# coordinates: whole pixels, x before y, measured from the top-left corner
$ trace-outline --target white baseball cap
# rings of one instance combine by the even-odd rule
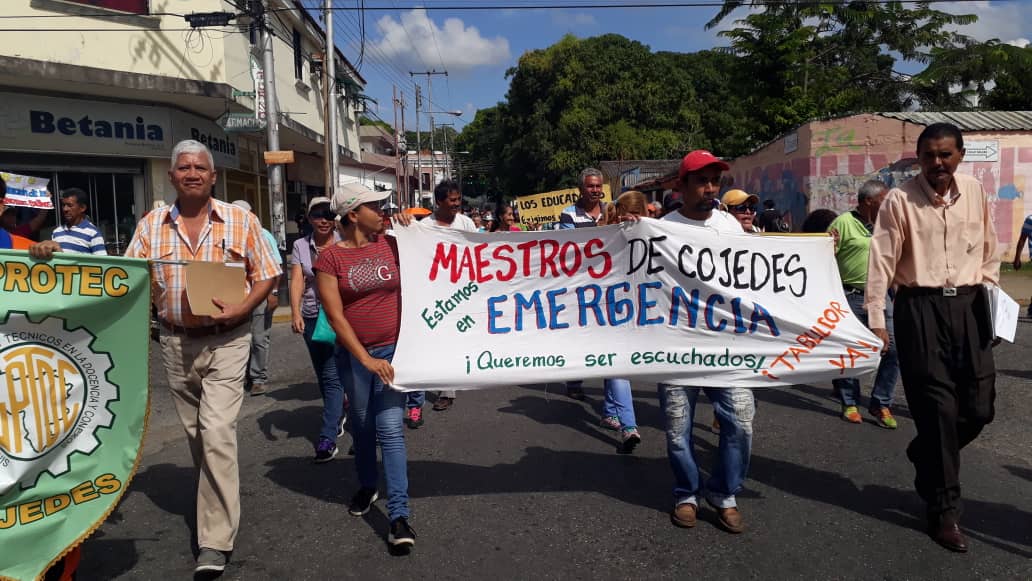
[[[368,188],[359,183],[350,183],[338,187],[331,201],[331,209],[339,216],[343,216],[363,204],[371,202],[378,202],[390,197],[391,191],[377,191]]]
[[[329,197],[322,196],[318,196],[311,199],[308,204],[308,211],[310,212],[315,205],[326,203],[332,203]]]

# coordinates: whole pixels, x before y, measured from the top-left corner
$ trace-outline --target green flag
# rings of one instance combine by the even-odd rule
[[[126,490],[139,460],[148,407],[149,273],[147,261],[59,252],[50,262],[35,261],[22,251],[0,251],[0,548],[0,579],[28,580],[41,576],[49,567],[98,528]]]

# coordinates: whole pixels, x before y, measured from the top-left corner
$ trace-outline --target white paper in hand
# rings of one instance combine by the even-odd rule
[[[1020,307],[1010,296],[999,287],[994,286],[989,288],[991,313],[993,320],[993,325],[995,336],[1012,343],[1014,342]]]

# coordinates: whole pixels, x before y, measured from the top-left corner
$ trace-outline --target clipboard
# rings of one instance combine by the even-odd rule
[[[212,316],[220,313],[218,307],[213,304],[212,299],[217,298],[230,305],[243,303],[246,297],[246,272],[242,263],[230,264],[219,262],[191,261],[185,264],[184,273],[187,298],[191,312],[198,316]]]

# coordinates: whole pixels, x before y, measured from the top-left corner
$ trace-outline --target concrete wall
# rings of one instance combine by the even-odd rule
[[[731,171],[734,186],[756,194],[763,200],[774,199],[778,209],[790,211],[794,224],[800,224],[809,210],[828,208],[840,213],[855,207],[857,190],[865,180],[878,179],[893,187],[920,172],[916,162],[916,139],[925,126],[872,114],[862,114],[836,120],[813,122],[798,129],[796,138],[786,136],[747,156],[734,160]],[[1032,201],[1026,203],[1026,194],[1032,187],[1032,132],[1007,132],[1003,133],[969,132],[964,135],[966,142],[987,141],[999,143],[998,161],[964,162],[958,171],[976,176],[982,181],[990,201],[1002,256],[1011,256],[1024,216],[1032,212]],[[785,144],[793,139],[799,140],[796,150]]]
[[[4,32],[3,54],[28,59],[94,67],[117,71],[142,73],[215,82],[226,82],[226,50],[221,33],[208,35],[202,39],[196,33],[191,51],[187,49],[186,33],[178,31],[189,26],[182,18],[174,16],[141,16],[131,15],[116,22],[109,18],[80,17],[4,20],[12,25],[5,28],[26,28],[23,32]],[[30,15],[89,14],[105,13],[104,9],[81,5],[64,4],[51,0],[4,0],[0,5],[0,16]],[[191,0],[188,11],[205,12],[230,10],[222,0]],[[35,32],[33,28],[104,29],[104,32]],[[152,2],[151,10],[157,12],[169,2]],[[167,32],[152,30],[132,30],[151,27],[177,30]],[[175,13],[186,6],[177,3],[168,10]]]

